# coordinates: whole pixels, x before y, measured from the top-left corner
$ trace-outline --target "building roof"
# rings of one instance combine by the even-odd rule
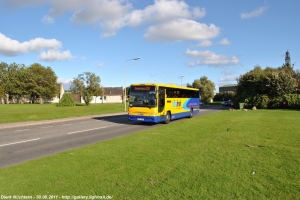
[[[236,84],[229,84],[220,86],[218,87],[234,87],[238,85]]]
[[[104,96],[113,95],[123,95],[123,87],[103,87],[104,91]]]

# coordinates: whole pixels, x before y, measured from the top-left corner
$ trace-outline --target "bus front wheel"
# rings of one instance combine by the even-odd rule
[[[164,123],[167,124],[169,123],[171,119],[171,115],[170,112],[167,112],[166,117],[166,119]]]
[[[190,114],[189,118],[192,118],[193,116],[193,109],[190,109]]]

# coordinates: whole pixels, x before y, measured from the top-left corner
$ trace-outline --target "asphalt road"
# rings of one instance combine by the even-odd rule
[[[98,116],[77,118],[73,118],[57,120],[49,120],[38,122],[30,122],[6,124],[0,124],[0,168],[2,168],[14,165],[34,159],[71,149],[78,148],[87,145],[111,139],[154,127],[160,126],[165,124],[151,124],[135,123],[129,122],[126,113],[118,113],[120,114]],[[221,106],[203,106],[199,114],[198,114],[193,117],[199,117],[202,115],[222,110]],[[171,121],[171,123],[182,120],[189,120],[187,119],[180,119],[175,121]]]

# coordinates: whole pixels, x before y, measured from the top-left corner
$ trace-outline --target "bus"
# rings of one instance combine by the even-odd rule
[[[158,123],[163,122],[167,124],[172,120],[187,117],[191,118],[200,111],[200,91],[199,89],[184,87],[173,84],[163,84],[146,83],[142,84],[130,84],[128,103],[129,101],[128,113],[128,117],[129,121],[140,122]]]

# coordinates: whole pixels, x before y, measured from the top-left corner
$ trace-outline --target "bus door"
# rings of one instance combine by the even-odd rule
[[[160,115],[161,118],[163,118],[165,114],[165,108],[164,110],[165,106],[165,89],[161,87],[159,87],[158,94],[158,111]]]

